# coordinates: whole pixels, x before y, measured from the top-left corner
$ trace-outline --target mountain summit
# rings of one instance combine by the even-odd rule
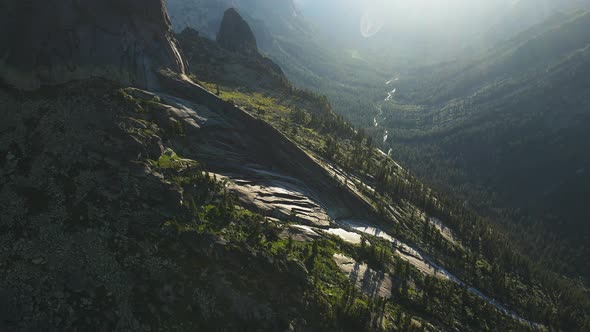
[[[224,15],[217,38],[218,44],[225,49],[236,53],[240,53],[244,55],[254,55],[258,53],[258,49],[256,39],[249,25],[234,8],[230,8],[225,11]]]
[[[14,0],[9,0],[0,5],[0,28],[4,31],[14,31],[19,33],[8,33],[0,36],[0,45],[4,46],[0,53],[0,75],[7,84],[24,89],[34,89],[42,85],[54,85],[77,79],[100,77],[114,80],[144,88],[158,88],[157,70],[168,69],[180,73],[184,72],[184,64],[176,45],[171,31],[170,22],[162,0],[127,0],[85,1],[83,5],[64,0],[31,3]]]

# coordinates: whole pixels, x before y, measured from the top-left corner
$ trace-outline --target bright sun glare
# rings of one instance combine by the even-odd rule
[[[385,22],[385,18],[382,12],[377,9],[380,9],[376,6],[373,6],[367,9],[366,9],[361,19],[360,28],[362,37],[369,38],[376,34],[382,29]]]
[[[363,10],[360,22],[360,32],[363,37],[369,38],[375,35],[381,31],[387,21],[393,19],[396,15],[396,13],[405,13],[411,15],[422,14],[441,6],[445,1],[439,0],[361,0]],[[457,0],[450,0],[451,2]]]
[[[342,5],[355,7],[360,10],[360,32],[363,37],[370,38],[384,29],[386,25],[391,26],[413,27],[425,31],[432,29],[432,33],[436,33],[438,29],[457,29],[459,24],[464,21],[469,21],[472,26],[489,17],[490,12],[501,3],[512,5],[519,0],[342,0]]]

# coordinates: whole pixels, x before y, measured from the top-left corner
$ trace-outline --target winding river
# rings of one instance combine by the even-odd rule
[[[393,88],[391,91],[387,92],[387,95],[384,100],[380,102],[375,106],[378,111],[377,115],[374,117],[373,121],[374,127],[378,128],[382,122],[386,120],[386,117],[384,117],[383,106],[386,103],[392,100],[394,96],[397,91],[397,88]],[[399,77],[395,77],[384,83],[388,86],[395,82],[399,80]],[[389,137],[389,131],[385,129],[383,139],[383,144],[385,144]]]

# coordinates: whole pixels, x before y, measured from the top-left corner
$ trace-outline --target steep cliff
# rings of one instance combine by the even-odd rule
[[[245,55],[249,55],[258,54],[258,49],[256,39],[250,27],[234,8],[230,8],[225,11],[217,37],[217,41],[220,46],[228,50]]]
[[[7,84],[24,89],[33,89],[43,85],[51,85],[63,83],[70,80],[94,77],[101,77],[144,88],[158,88],[157,72],[166,69],[181,73],[185,70],[183,61],[171,32],[170,23],[162,0],[133,0],[77,1],[71,0],[31,1],[7,0],[0,3],[0,30],[5,31],[0,38],[0,75]]]

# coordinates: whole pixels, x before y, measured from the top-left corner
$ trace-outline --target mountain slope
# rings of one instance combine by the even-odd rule
[[[370,123],[364,110],[373,108],[374,92],[381,82],[392,78],[369,64],[374,60],[371,51],[364,54],[346,48],[311,26],[308,21],[298,10],[292,0],[271,1],[261,0],[228,1],[208,0],[192,1],[184,0],[167,0],[174,30],[178,33],[189,27],[199,32],[202,37],[215,40],[225,10],[233,6],[244,18],[252,28],[261,52],[280,66],[285,74],[294,85],[321,92],[329,97],[338,113],[346,116],[356,124]],[[389,67],[390,58],[383,62]]]
[[[410,75],[409,79],[400,84],[400,100],[410,100],[424,104],[440,105],[453,99],[471,95],[493,83],[509,79],[523,79],[525,75],[541,73],[576,51],[584,48],[590,43],[590,39],[586,33],[590,26],[590,14],[584,12],[573,16],[556,16],[545,22],[533,27],[509,40],[500,44],[481,57],[467,61],[461,61],[424,68]],[[428,80],[423,78],[429,76]],[[417,77],[417,81],[412,80]]]
[[[242,71],[225,71],[224,62],[257,71],[263,77],[277,78],[276,68],[259,57],[227,51],[210,41],[192,40],[190,30],[180,37],[192,67],[206,70],[202,61],[221,62],[208,70],[210,82],[194,83],[200,72],[159,71],[157,92],[127,86],[127,82],[83,77],[79,80],[26,92],[3,85],[0,91],[2,121],[0,125],[0,227],[2,231],[0,257],[0,327],[4,330],[67,330],[71,329],[136,330],[354,331],[541,330],[548,329],[583,330],[589,326],[586,289],[541,269],[517,251],[483,219],[452,204],[428,188],[372,145],[372,141],[333,113],[325,97],[293,88],[290,84],[243,86]]]
[[[371,140],[360,138],[361,145],[350,141],[348,137],[356,135],[345,126],[339,129],[338,123],[322,123],[316,119],[324,113],[321,98],[314,103],[315,97],[311,94],[295,90],[287,85],[279,89],[257,84],[255,79],[249,87],[234,83],[240,81],[244,74],[240,71],[215,71],[207,70],[207,81],[204,85],[217,88],[221,97],[244,107],[250,114],[269,122],[285,135],[312,154],[323,164],[333,171],[333,175],[339,179],[340,183],[374,202],[381,214],[380,219],[386,219],[398,224],[390,232],[385,224],[372,222],[367,219],[351,223],[346,221],[346,216],[336,219],[340,227],[352,227],[352,231],[360,232],[371,236],[378,235],[390,240],[392,235],[409,242],[411,247],[404,245],[402,250],[396,252],[409,262],[428,275],[429,266],[435,266],[434,275],[449,275],[451,280],[458,281],[457,277],[447,271],[439,269],[441,264],[455,271],[461,271],[462,277],[469,279],[469,272],[453,264],[450,257],[432,250],[428,243],[421,242],[419,233],[436,223],[431,217],[440,214],[440,218],[450,224],[463,229],[462,222],[451,217],[452,211],[442,212],[432,205],[419,203],[422,195],[432,196],[433,194],[415,192],[399,182],[398,178],[406,178],[411,183],[415,181],[392,161],[383,160],[384,156],[380,151],[376,156],[367,155],[362,145],[369,144]],[[204,68],[203,60],[215,58],[215,53],[207,53],[206,49],[197,46],[205,41],[198,39],[190,39],[183,36],[180,43],[189,56],[191,68]],[[481,241],[489,244],[489,259],[495,260],[506,254],[495,251],[496,233]],[[420,216],[418,224],[411,224],[414,209],[430,211]],[[239,58],[239,54],[226,54],[223,63],[231,63]],[[391,203],[390,199],[397,195],[408,197],[411,205],[395,200]],[[198,69],[194,74],[196,79],[203,77]],[[507,296],[503,301],[514,301],[515,297]],[[345,236],[350,242],[354,238],[353,233]],[[476,291],[472,293],[478,297],[482,294],[474,288],[469,288]],[[265,70],[260,68],[259,77],[263,77]],[[444,223],[439,228],[443,235],[445,227]],[[532,311],[539,313],[544,311],[538,308]],[[199,50],[202,54],[195,56],[195,50]],[[305,96],[306,103],[301,101],[300,96]],[[444,241],[456,241],[448,237]],[[432,258],[443,260],[436,263]],[[295,122],[287,121],[290,116]],[[407,251],[416,253],[408,256]],[[484,226],[487,232],[490,226]],[[482,282],[476,282],[481,288]],[[575,303],[584,303],[576,299]],[[470,236],[463,232],[463,236]]]
[[[557,269],[573,275],[588,276],[590,266],[584,258],[587,254],[585,245],[590,235],[588,216],[582,198],[589,189],[586,170],[590,161],[585,152],[588,148],[587,124],[590,116],[587,75],[590,71],[588,56],[590,41],[586,32],[590,26],[590,14],[582,13],[531,30],[510,41],[480,60],[461,68],[460,64],[422,87],[433,96],[421,100],[423,111],[411,114],[393,112],[385,126],[390,128],[399,156],[420,173],[446,187],[453,187],[465,200],[515,224],[509,225],[516,237],[524,237],[523,243],[535,243],[531,249]],[[413,98],[405,94],[403,85],[400,89],[400,98]]]
[[[3,274],[0,283],[2,294],[2,330],[37,329],[61,330],[85,328],[110,330],[201,329],[209,330],[247,328],[251,324],[270,330],[289,325],[288,314],[279,314],[281,304],[250,295],[250,289],[264,287],[273,298],[282,298],[293,304],[297,301],[278,294],[285,292],[304,297],[305,268],[300,265],[256,256],[255,249],[244,249],[243,239],[233,244],[232,236],[215,233],[227,220],[254,226],[262,219],[223,205],[226,199],[223,186],[201,172],[198,162],[177,157],[165,141],[175,132],[150,122],[158,112],[181,112],[177,109],[149,109],[138,105],[126,93],[109,83],[88,81],[25,95],[28,104],[19,112],[4,113],[3,137],[2,151],[7,153],[2,186]],[[7,111],[17,111],[21,103],[13,92],[3,90],[2,99]],[[249,261],[249,267],[236,281],[235,272],[245,261]],[[257,228],[237,230],[241,236],[246,236]],[[34,139],[20,134],[25,127]],[[195,214],[197,209],[206,209],[206,214]],[[265,225],[254,236],[263,236]],[[187,219],[193,212],[196,219]]]
[[[516,34],[527,30],[531,27],[542,23],[551,17],[560,14],[568,16],[577,11],[581,11],[590,9],[590,2],[586,0],[574,0],[554,1],[540,0],[542,1],[521,0],[515,1],[503,11],[499,21],[494,24],[486,33],[484,33],[482,38],[488,40],[493,43],[509,40]]]

